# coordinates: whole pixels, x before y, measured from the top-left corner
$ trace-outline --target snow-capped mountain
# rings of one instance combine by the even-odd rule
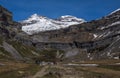
[[[78,18],[73,16],[68,15],[62,16],[59,18],[55,20],[56,19],[52,19],[42,16],[40,16],[36,14],[33,15],[29,18],[28,19],[21,22],[23,26],[22,27],[22,31],[23,31],[30,35],[41,32],[45,31],[54,30],[55,30],[68,27],[71,25],[81,24],[82,23],[86,21],[83,19]]]
[[[81,24],[79,23],[83,23],[85,21],[83,19],[75,18],[77,17],[67,15],[65,16],[61,16],[60,18],[54,19],[50,19],[46,17],[42,16],[38,16],[37,14],[32,15],[31,17],[26,20],[22,21],[22,22],[21,24],[12,20],[11,19],[11,24],[8,23],[7,25],[1,24],[0,27],[0,35],[2,44],[0,44],[1,48],[0,52],[3,49],[9,53],[10,53],[10,55],[10,56],[3,52],[2,53],[0,56],[5,57],[8,59],[8,58],[13,59],[13,57],[22,60],[28,60],[24,58],[26,57],[29,58],[31,61],[34,56],[39,56],[37,52],[37,51],[48,50],[52,49],[55,50],[64,51],[64,55],[67,60],[67,61],[72,60],[75,62],[91,60],[116,59],[120,59],[120,10],[118,9],[106,16],[101,18],[102,19],[95,20]],[[21,53],[18,52],[20,52],[24,49],[24,50],[29,48],[32,47],[35,49],[30,49],[27,55],[28,56],[22,57]],[[22,30],[31,35],[32,36],[29,36],[26,34],[20,31],[20,25],[23,24],[23,26]],[[61,30],[55,31],[51,31],[40,33],[42,31],[53,30],[59,29],[62,28],[66,28]],[[19,47],[23,44],[25,44],[24,48],[22,50],[22,47],[19,51]],[[17,48],[13,46],[12,45],[13,41],[18,46]],[[70,27],[67,26],[72,25],[74,24],[79,24]],[[5,14],[7,19],[9,16]],[[40,34],[33,34],[38,32]],[[8,20],[7,20],[3,22],[8,22]],[[34,55],[32,58],[31,54],[31,52],[33,56]],[[15,54],[13,53],[17,53],[17,55]],[[0,18],[3,19],[4,17]],[[19,42],[20,44],[20,45],[18,44]],[[7,49],[6,47],[7,45]],[[12,58],[11,56],[12,54]]]

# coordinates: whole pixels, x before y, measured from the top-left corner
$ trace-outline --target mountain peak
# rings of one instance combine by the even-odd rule
[[[80,22],[85,22],[85,20],[80,18],[74,17],[76,16],[68,15],[63,15],[65,16],[61,16],[58,20],[62,21],[63,22],[69,22],[73,21]]]
[[[40,17],[38,14],[34,14],[30,16],[31,17],[27,19],[30,21],[37,20],[39,20],[39,16]]]
[[[32,19],[34,17],[39,17],[39,15],[35,13],[36,14],[31,15]]]
[[[74,18],[76,16],[68,15],[64,15],[64,16],[59,17],[61,18]]]
[[[68,27],[72,25],[80,24],[85,22],[83,19],[79,18],[69,15],[62,16],[58,19],[57,20],[48,18],[43,16],[40,16],[36,14],[33,14],[31,17],[26,20],[23,21],[22,24],[23,22],[22,30],[30,35],[41,32],[45,31],[54,30],[55,30]]]
[[[48,18],[44,16],[41,16],[35,13],[36,14],[31,15],[30,18],[32,18],[33,20],[36,19],[34,20],[38,19],[43,18]]]
[[[38,22],[42,19],[46,19],[48,17],[42,16],[41,16],[35,13],[36,14],[31,15],[27,20],[23,20],[22,23],[33,23]]]

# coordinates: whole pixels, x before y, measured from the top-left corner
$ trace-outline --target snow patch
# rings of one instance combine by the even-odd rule
[[[97,38],[99,36],[97,34],[93,34],[94,38]]]
[[[109,14],[110,15],[116,12],[120,11],[120,8],[118,8],[118,9]]]
[[[119,56],[115,57],[113,58],[117,60],[119,59]]]
[[[89,52],[87,56],[89,57],[87,58],[89,58],[91,54]]]
[[[120,63],[116,63],[116,65],[120,65]]]
[[[77,64],[69,63],[64,65],[69,66],[78,66],[91,67],[95,67],[100,65],[96,64]]]
[[[115,22],[107,26],[99,28],[102,30],[113,26],[120,24],[120,21],[116,21],[118,22]]]

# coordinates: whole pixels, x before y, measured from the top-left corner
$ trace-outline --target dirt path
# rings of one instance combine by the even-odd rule
[[[31,77],[27,77],[30,78],[38,78],[42,77],[48,73],[46,70],[46,68],[47,70],[49,66],[46,66],[44,67],[33,76]],[[66,71],[71,69],[68,69],[62,66],[56,65],[52,66],[49,67],[51,68],[56,68],[61,69]],[[67,78],[68,78],[68,77],[67,76]]]
[[[46,66],[44,67],[33,76],[29,78],[35,78],[45,76],[43,75],[47,74],[46,69],[50,66]]]

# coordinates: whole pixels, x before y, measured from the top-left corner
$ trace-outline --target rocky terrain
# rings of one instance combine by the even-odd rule
[[[65,52],[65,58],[69,58],[77,61],[82,60],[86,60],[103,59],[119,59],[120,55],[119,42],[119,36],[120,14],[120,10],[116,10],[108,15],[101,18],[100,19],[91,21],[76,25],[72,25],[69,27],[62,29],[58,30],[46,31],[34,34],[29,36],[31,39],[31,44],[35,47],[40,50],[43,50],[49,48],[60,50],[64,50]]]
[[[120,10],[116,10],[110,14],[97,20],[94,20],[90,22],[87,22],[83,23],[83,20],[72,16],[63,16],[60,18],[55,20],[49,19],[46,17],[39,16],[35,14],[36,15],[30,16],[32,17],[27,20],[25,20],[20,23],[14,22],[13,20],[13,24],[3,25],[1,25],[1,37],[5,38],[1,41],[1,42],[4,48],[5,49],[4,45],[5,46],[7,46],[7,42],[5,41],[4,40],[11,41],[9,42],[14,41],[17,43],[21,43],[21,45],[25,45],[28,47],[33,47],[37,52],[48,49],[62,50],[66,53],[64,53],[64,58],[70,60],[68,59],[75,61],[85,60],[104,59],[119,59],[120,55],[119,48],[119,36],[120,14]],[[64,26],[61,30],[61,28],[51,30],[51,29],[48,31],[45,26],[45,28],[44,30],[39,30],[41,29],[35,27],[37,23],[40,23],[40,27],[44,23],[47,25],[44,25],[49,27],[49,26],[47,21],[51,22],[55,21],[58,22],[59,20],[59,24],[57,25],[49,25],[52,27],[57,26],[57,27],[61,25]],[[31,34],[25,31],[24,33],[24,28],[29,29],[31,30],[30,32]],[[38,32],[33,34],[32,30],[31,29]],[[34,27],[32,28],[25,28],[27,27],[31,27],[29,26]],[[14,52],[10,52],[12,53],[16,53],[15,49]],[[43,20],[43,19],[46,20],[46,22],[44,21]],[[26,26],[21,26],[23,25],[28,25]],[[68,28],[68,25],[72,25],[70,26]],[[33,28],[35,28],[37,29],[35,30]],[[10,49],[6,49],[7,51]],[[73,21],[74,23],[74,24],[72,23]],[[61,23],[64,22],[63,24]],[[83,24],[78,24],[81,23]],[[69,20],[69,24],[68,22]]]
[[[36,14],[32,16],[27,20],[25,20],[21,22],[16,22],[13,20],[7,20],[6,18],[12,19],[11,18],[11,12],[7,12],[10,14],[4,14],[4,12],[0,11],[0,18],[3,20],[0,20],[0,73],[0,77],[5,78],[11,77],[14,78],[25,78],[23,77],[35,78],[37,75],[38,77],[37,72],[41,74],[41,73],[45,74],[39,77],[48,78],[51,76],[51,78],[68,78],[70,77],[75,78],[79,78],[79,76],[83,77],[84,78],[104,78],[108,77],[115,78],[119,78],[120,54],[120,32],[119,34],[120,28],[120,11],[119,9],[99,19],[90,21],[91,22],[87,22],[82,19],[75,17],[67,15],[68,16],[63,16],[57,19],[50,19],[46,17],[36,15]],[[37,66],[33,64],[46,65],[48,66],[42,68],[41,70],[41,66]],[[96,65],[99,67],[91,67],[91,63],[92,65]],[[53,65],[49,68],[49,64]],[[56,66],[56,64],[60,64],[60,66]],[[54,70],[59,70],[55,73]],[[6,75],[5,76],[6,73],[11,73]],[[71,72],[76,72],[72,74],[71,73]],[[88,66],[85,65],[87,64]],[[85,75],[87,74],[88,76]],[[113,74],[115,75],[110,75]],[[14,76],[9,76],[12,75]],[[30,76],[33,75],[35,76]]]

